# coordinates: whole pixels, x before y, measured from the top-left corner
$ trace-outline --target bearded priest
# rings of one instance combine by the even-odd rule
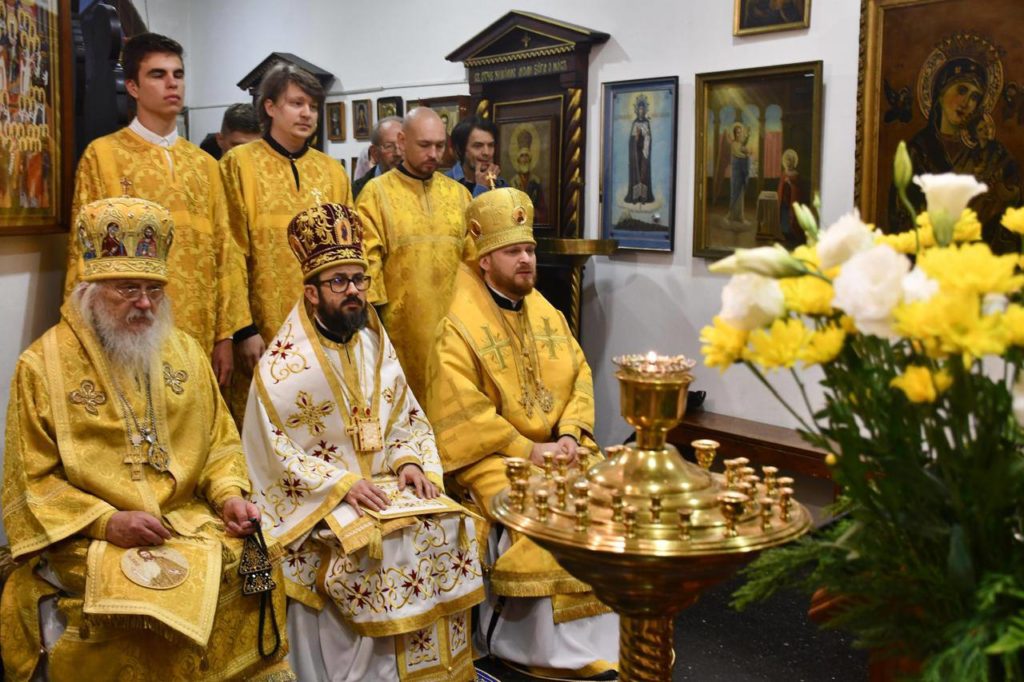
[[[488,600],[479,609],[483,649],[515,666],[527,666],[535,676],[562,679],[616,679],[619,619],[596,599],[590,587],[565,572],[549,553],[524,536],[497,525],[490,513],[491,500],[509,484],[505,472],[505,457],[520,457],[542,466],[547,451],[587,467],[597,448],[593,440],[594,409],[591,370],[563,315],[535,290],[536,258],[533,225],[534,208],[527,193],[511,188],[495,188],[472,200],[465,214],[478,258],[473,268],[463,263],[456,274],[452,304],[438,331],[438,339],[428,371],[427,412],[437,431],[443,465],[468,504],[474,503],[492,525],[481,524],[488,576]]]
[[[294,647],[289,658],[303,680],[449,680],[456,682],[474,679],[469,609],[484,598],[473,522],[466,511],[443,494],[442,471],[432,430],[408,384],[391,342],[365,297],[370,285],[359,217],[345,205],[327,203],[300,212],[288,226],[288,242],[303,268],[304,292],[257,365],[244,422],[243,440],[258,503],[271,534],[286,548],[285,571],[289,600],[288,625]]]
[[[284,659],[284,589],[272,590],[265,598],[244,594],[240,568],[259,520],[259,510],[243,497],[250,489],[238,434],[222,399],[204,346],[172,324],[167,259],[174,233],[170,212],[153,202],[127,197],[94,201],[81,209],[74,229],[82,259],[81,280],[61,309],[61,320],[21,355],[17,364],[8,412],[2,498],[4,523],[14,557],[22,562],[6,583],[0,608],[0,632],[5,680],[45,679],[290,680],[294,677]],[[266,578],[282,583],[281,569],[270,569],[267,554]]]

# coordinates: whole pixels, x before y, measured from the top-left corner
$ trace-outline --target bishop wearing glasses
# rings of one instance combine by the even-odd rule
[[[264,527],[286,550],[284,565],[292,664],[300,679],[367,680],[474,679],[468,610],[484,598],[474,525],[466,510],[443,495],[442,469],[432,429],[407,381],[389,337],[365,297],[373,284],[367,270],[361,223],[354,210],[329,202],[298,213],[288,227],[288,242],[303,268],[304,291],[256,366],[244,421],[243,440],[256,502],[264,513]]]

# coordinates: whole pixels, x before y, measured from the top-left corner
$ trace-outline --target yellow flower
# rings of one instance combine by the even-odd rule
[[[981,240],[981,224],[974,209],[966,208],[962,213],[954,227],[953,240],[956,242],[969,242]]]
[[[744,359],[751,361],[765,369],[771,370],[786,367],[792,367],[798,359],[812,332],[798,319],[776,319],[768,330],[758,329],[750,334],[750,346],[744,354]]]
[[[982,295],[988,293],[1011,293],[1017,291],[1024,283],[1024,276],[1015,273],[1018,257],[1014,255],[997,256],[992,253],[987,244],[979,242],[957,245],[941,248],[930,249],[920,254],[918,264],[927,275],[938,281],[944,290],[961,291]]]
[[[1016,208],[1008,207],[1001,220],[1002,226],[1011,231],[1017,233],[1024,233],[1024,207]]]
[[[713,318],[713,326],[707,326],[702,329],[699,340],[705,345],[701,347],[701,352],[705,357],[705,364],[710,367],[719,367],[723,371],[740,358],[747,341],[748,332],[731,326],[718,316]]]
[[[805,346],[800,352],[799,357],[805,366],[828,363],[836,357],[842,349],[845,340],[846,332],[842,329],[833,325],[830,325],[820,330],[812,333]]]
[[[1010,341],[1011,333],[1004,321],[1004,314],[982,315],[979,295],[962,291],[945,291],[934,296],[929,300],[900,305],[893,311],[896,333],[919,342],[929,357],[941,357],[953,354],[962,354],[965,364],[970,364],[973,358],[989,355],[1001,355]]]
[[[913,254],[917,252],[919,247],[919,239],[921,239],[920,247],[925,248],[923,241],[923,235],[921,230],[910,230],[898,233],[881,235],[876,238],[876,244],[885,244],[889,246],[899,253],[908,254]]]
[[[803,276],[778,280],[784,296],[786,308],[794,312],[807,315],[828,315],[832,313],[831,304],[834,292],[831,284],[815,276]]]
[[[1008,343],[1013,345],[1024,346],[1024,307],[1018,304],[1010,304],[1002,316],[1003,326],[1008,336]]]
[[[840,317],[839,324],[844,331],[849,334],[854,334],[858,332],[856,325],[852,317],[844,314]]]
[[[912,365],[907,367],[904,373],[898,377],[893,378],[890,382],[890,386],[900,389],[911,402],[919,403],[926,402],[931,403],[935,401],[938,395],[950,385],[952,379],[944,372],[940,372],[934,375],[927,367]],[[937,386],[941,383],[942,387]]]
[[[815,247],[804,244],[801,244],[794,249],[792,253],[793,257],[816,269],[821,264]]]
[[[831,467],[835,466],[838,462],[837,456],[834,453],[828,452],[825,458],[826,465]]]

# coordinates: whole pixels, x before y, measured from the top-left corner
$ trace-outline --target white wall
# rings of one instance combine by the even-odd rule
[[[331,101],[399,94],[405,99],[468,93],[463,67],[444,61],[444,56],[510,9],[523,9],[610,33],[610,40],[591,54],[585,207],[587,236],[597,237],[601,82],[678,74],[680,81],[676,251],[672,254],[631,253],[593,260],[587,270],[584,292],[584,347],[595,373],[599,439],[606,443],[623,439],[630,430],[618,415],[617,388],[609,358],[617,354],[653,349],[699,355],[698,331],[716,314],[724,278],[708,274],[705,260],[692,258],[694,93],[695,73],[823,59],[824,63],[824,133],[822,163],[822,194],[826,222],[852,207],[859,11],[859,0],[817,0],[809,29],[740,39],[731,35],[733,2],[729,0],[521,0],[517,3],[396,0],[386,5],[360,0],[145,0],[138,4],[151,29],[178,38],[185,47],[192,134],[195,140],[218,128],[223,106],[248,98],[234,84],[271,51],[291,52],[336,74]],[[0,239],[0,319],[9,332],[0,353],[0,402],[6,407],[9,381],[18,353],[57,319],[66,235]],[[788,426],[794,422],[745,369],[735,368],[723,374],[699,367],[694,388],[708,391],[708,407],[715,411]],[[351,141],[351,109],[347,106],[349,142],[329,145],[328,154],[349,160],[366,144]],[[798,398],[789,380],[780,378],[780,391],[791,400]]]

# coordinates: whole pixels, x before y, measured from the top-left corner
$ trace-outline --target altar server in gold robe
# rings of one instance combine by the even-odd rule
[[[428,373],[427,413],[436,431],[444,469],[484,514],[489,516],[491,499],[507,485],[504,457],[521,457],[542,465],[544,452],[552,452],[587,466],[588,451],[596,451],[592,438],[594,414],[591,370],[563,315],[535,290],[536,266],[532,203],[526,194],[513,188],[496,188],[474,199],[467,210],[468,231],[474,236],[478,261],[475,268],[463,263],[457,274],[451,306],[443,322]],[[618,656],[618,618],[596,600],[589,587],[566,573],[547,552],[516,532],[493,529],[487,537],[486,562],[491,565],[488,602],[481,606],[480,626],[489,652],[512,663],[530,667],[537,674],[612,680]]]
[[[484,598],[474,525],[466,510],[442,495],[442,472],[433,432],[408,384],[388,336],[364,298],[373,281],[367,276],[360,220],[348,207],[326,203],[298,214],[288,228],[288,238],[305,274],[305,289],[256,367],[242,438],[255,491],[270,532],[286,549],[285,565],[292,664],[301,679],[346,681],[377,680],[449,680],[457,682],[473,679],[469,609]]]
[[[271,338],[275,335],[302,291],[303,274],[287,246],[287,227],[291,218],[304,209],[326,201],[352,205],[352,195],[349,180],[341,164],[308,144],[315,131],[324,92],[318,80],[305,70],[290,64],[281,64],[272,68],[260,82],[257,110],[264,133],[262,139],[231,149],[220,163],[235,246],[232,255],[236,262],[235,268],[246,273],[237,293],[244,301],[253,322],[251,326],[234,331],[237,361],[228,399],[231,410],[240,425],[244,414],[253,368]]]
[[[371,180],[358,196],[357,209],[366,227],[366,247],[372,284],[368,298],[378,309],[414,393],[420,399],[424,397],[427,359],[434,342],[436,326],[448,309],[456,271],[461,260],[472,255],[472,245],[466,234],[465,209],[471,198],[469,192],[456,181],[436,171],[445,148],[447,132],[439,116],[428,107],[418,107],[407,114],[397,141],[403,160],[397,168]]]
[[[170,257],[168,289],[177,326],[197,339],[205,353],[213,355],[213,366],[219,382],[225,386],[232,372],[232,333],[251,322],[244,299],[239,297],[245,272],[231,266],[229,255],[230,238],[223,189],[216,160],[176,133],[177,117],[184,105],[185,85],[181,46],[175,40],[148,32],[131,38],[125,45],[123,55],[127,90],[136,102],[137,114],[128,127],[90,142],[77,166],[72,212],[75,216],[83,206],[97,199],[129,195],[150,200],[167,208],[174,218],[176,243]],[[69,239],[65,296],[69,296],[80,275],[81,245],[73,231]]]
[[[261,616],[261,597],[242,594],[243,537],[254,532],[260,511],[243,497],[250,488],[238,434],[226,409],[204,349],[193,337],[172,326],[167,255],[176,236],[169,211],[144,199],[122,198],[96,201],[83,207],[73,231],[83,257],[82,281],[61,308],[61,320],[23,353],[17,364],[8,411],[2,497],[3,519],[14,558],[23,561],[5,584],[0,611],[0,638],[6,680],[93,680],[118,679],[205,680],[294,680],[284,656],[284,589],[274,590]],[[284,580],[279,568],[268,575],[279,584]],[[265,629],[262,656],[257,637]]]

